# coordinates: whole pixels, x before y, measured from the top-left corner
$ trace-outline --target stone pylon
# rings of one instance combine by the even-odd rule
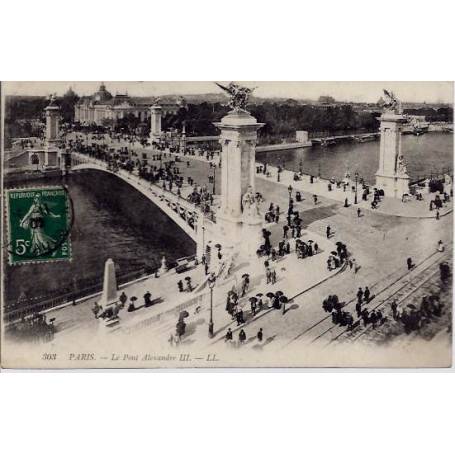
[[[104,272],[103,285],[103,289],[101,299],[99,303],[101,305],[105,308],[118,302],[117,285],[115,270],[115,265],[112,259],[107,259],[105,263]]]
[[[216,217],[216,223],[224,244],[227,248],[234,245],[234,249],[249,256],[255,254],[261,238],[262,219],[256,209],[250,210],[242,201],[246,194],[255,194],[255,154],[257,138],[257,132],[264,124],[259,122],[245,110],[237,108],[227,114],[220,122],[214,124],[221,130],[220,143],[222,148],[221,155],[222,166],[221,171],[221,205]]]
[[[151,123],[150,138],[151,142],[156,141],[161,137],[162,132],[161,128],[162,108],[159,104],[155,104],[150,107],[151,113]]]
[[[60,113],[60,109],[55,103],[55,99],[51,98],[50,104],[45,108],[46,122],[46,129],[45,136],[46,144],[51,144],[58,140],[59,130]]]
[[[46,121],[44,157],[44,164],[47,166],[58,166],[61,159],[61,153],[58,146],[59,134],[60,110],[59,106],[56,105],[54,96],[52,96],[50,103],[45,109]]]
[[[400,113],[387,111],[382,114],[380,119],[381,123],[380,128],[380,147],[379,168],[376,174],[376,188],[383,189],[385,197],[401,198],[403,194],[408,193],[410,180],[406,168],[402,154],[402,127],[408,120]]]

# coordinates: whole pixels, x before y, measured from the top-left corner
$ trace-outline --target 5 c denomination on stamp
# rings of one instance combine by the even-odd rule
[[[71,246],[70,239],[71,219],[69,195],[65,187],[43,187],[39,188],[33,188],[11,189],[6,191],[8,226],[8,241],[9,261],[11,265],[30,263],[55,261],[71,259]]]

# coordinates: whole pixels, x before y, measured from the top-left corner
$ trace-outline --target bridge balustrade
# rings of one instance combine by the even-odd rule
[[[165,204],[174,212],[181,217],[193,231],[197,232],[198,221],[201,216],[215,222],[214,213],[211,211],[206,214],[196,205],[166,189],[154,183],[141,178],[130,172],[123,169],[116,171],[111,170],[105,161],[93,157],[77,154],[72,152],[72,165],[75,166],[83,164],[94,164],[101,167],[109,172],[116,174],[124,178],[132,181],[141,186],[145,186],[150,185],[149,190],[152,195]]]

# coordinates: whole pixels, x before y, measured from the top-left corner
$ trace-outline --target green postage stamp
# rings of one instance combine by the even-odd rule
[[[14,265],[29,263],[71,260],[71,247],[70,240],[71,220],[69,194],[65,188],[61,187],[51,187],[10,189],[6,191],[6,205],[7,211],[9,264]]]

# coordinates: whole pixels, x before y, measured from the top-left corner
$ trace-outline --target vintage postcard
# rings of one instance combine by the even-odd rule
[[[85,82],[2,82],[2,230],[1,367],[6,368],[175,368],[270,367],[450,367],[452,355],[453,160],[453,82]]]

